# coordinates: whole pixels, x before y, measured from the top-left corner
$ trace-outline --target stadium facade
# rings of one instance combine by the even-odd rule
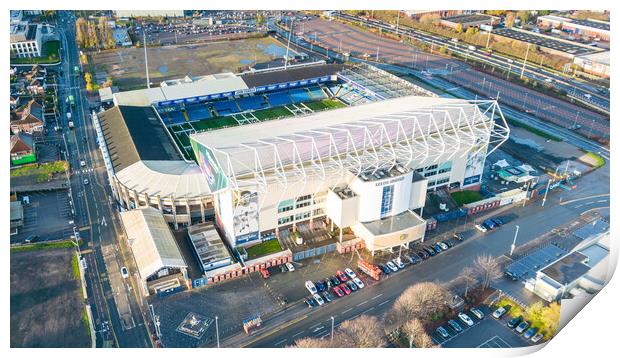
[[[350,228],[372,253],[424,239],[426,224],[421,215],[427,192],[444,188],[455,190],[479,187],[486,156],[508,138],[508,128],[496,102],[445,99],[377,68],[366,65],[343,65],[318,63],[237,74],[225,73],[163,82],[159,87],[114,94],[114,108],[92,115],[114,195],[123,210],[149,206],[158,209],[175,228],[205,222],[214,218],[230,247],[246,246],[291,233],[301,224],[325,223],[338,229]],[[321,101],[330,101],[346,107],[322,111]],[[272,114],[287,112],[282,118]]]

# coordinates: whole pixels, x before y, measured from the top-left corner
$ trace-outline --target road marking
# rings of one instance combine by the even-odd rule
[[[608,201],[606,200],[601,200],[597,201],[597,203],[604,203]]]
[[[301,331],[297,333],[292,336],[293,338],[304,333],[306,331]]]
[[[580,205],[577,205],[573,208],[579,208],[583,206],[583,204],[578,204]]]
[[[275,343],[276,346],[286,342],[287,340],[288,339],[284,339],[280,341]]]
[[[387,299],[389,300],[384,301],[377,306],[381,306],[389,302],[391,299]]]
[[[584,205],[589,205],[594,204],[594,201],[589,201],[591,202],[588,202]]]
[[[355,306],[359,307],[367,303],[369,301],[364,301],[360,303]]]
[[[344,314],[352,310],[354,308],[350,308],[346,310],[341,313]]]
[[[382,296],[383,296],[383,294],[379,294],[374,297],[370,299],[372,300],[377,299],[378,298]]]
[[[373,310],[374,310],[375,307],[372,307],[362,312],[362,314],[365,314]]]

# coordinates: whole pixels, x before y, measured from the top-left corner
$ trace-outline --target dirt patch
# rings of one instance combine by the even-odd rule
[[[80,282],[73,277],[71,266],[71,260],[74,249],[52,249],[10,253],[10,322],[11,328],[10,347],[90,347],[90,336],[82,321],[83,304],[82,303]]]
[[[566,159],[581,156],[583,153],[576,147],[566,142],[548,141],[544,138],[541,137],[522,128],[511,126],[511,137],[515,136],[521,138],[530,140],[543,147],[543,151],[553,156]]]
[[[149,78],[155,85],[164,80],[182,78],[187,75],[194,76],[225,72],[236,72],[241,68],[250,64],[270,61],[277,57],[281,57],[282,48],[273,38],[260,38],[218,42],[205,44],[177,45],[148,48]],[[118,86],[121,91],[145,87],[145,79],[144,48],[122,48],[118,49],[89,54],[89,62],[93,73],[105,74],[112,77],[114,85]]]

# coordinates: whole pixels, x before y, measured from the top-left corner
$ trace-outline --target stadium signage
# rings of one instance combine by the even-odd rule
[[[257,89],[255,88],[250,88],[248,89],[244,89],[235,91],[234,94],[237,95],[242,95],[246,94],[255,93]]]
[[[378,188],[378,186],[382,186],[390,184],[404,180],[405,177],[404,176],[400,176],[400,177],[378,182],[375,184]]]

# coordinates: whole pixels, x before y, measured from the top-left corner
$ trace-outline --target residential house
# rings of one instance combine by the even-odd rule
[[[43,113],[43,106],[36,100],[32,99],[23,107],[15,111],[17,115],[11,118],[11,122],[10,125],[12,133],[24,132],[30,134],[43,131],[44,120]]]
[[[23,132],[19,132],[11,136],[10,141],[10,147],[11,165],[19,165],[36,162],[36,157],[35,146],[32,135]]]

